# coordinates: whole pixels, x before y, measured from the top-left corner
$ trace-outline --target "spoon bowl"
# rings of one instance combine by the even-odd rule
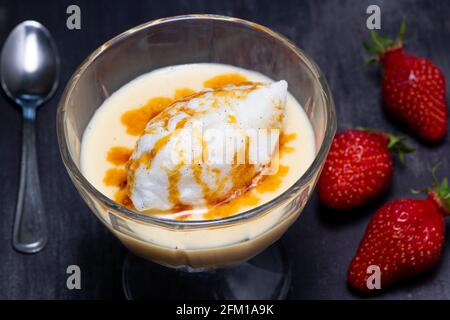
[[[59,62],[59,58],[55,44],[51,35],[47,29],[41,24],[35,21],[24,21],[15,27],[9,35],[2,49],[1,62],[1,85],[7,95],[21,106],[27,104],[38,107],[52,96],[58,86]]]
[[[23,115],[23,127],[21,173],[13,231],[13,246],[17,251],[25,253],[34,253],[43,249],[47,241],[46,226],[44,215],[44,207],[41,194],[35,144],[35,127],[36,109],[49,99],[54,93],[58,85],[60,62],[55,43],[49,31],[37,21],[24,21],[18,25],[11,31],[2,49],[0,79],[1,85],[6,94],[21,107]]]

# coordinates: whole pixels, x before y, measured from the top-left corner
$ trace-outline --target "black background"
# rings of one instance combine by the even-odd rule
[[[0,211],[0,298],[53,299],[123,298],[121,286],[121,269],[126,250],[100,223],[83,202],[72,185],[61,162],[56,138],[55,121],[57,104],[65,84],[76,68],[90,52],[110,38],[134,26],[156,18],[191,13],[212,13],[239,17],[260,23],[287,36],[315,60],[326,76],[333,92],[338,114],[338,126],[340,130],[359,125],[401,133],[382,113],[379,95],[379,71],[377,67],[363,64],[367,55],[360,43],[368,38],[365,25],[367,5],[378,4],[381,8],[383,30],[392,34],[397,31],[402,15],[407,19],[406,47],[413,53],[431,58],[446,74],[450,76],[450,1],[356,1],[274,1],[203,1],[170,0],[156,1],[24,1],[0,0],[0,41],[4,41],[12,28],[18,23],[27,19],[37,20],[47,26],[55,38],[62,59],[61,83],[55,97],[38,111],[37,134],[39,165],[43,195],[49,222],[49,242],[44,251],[36,255],[21,255],[11,248],[11,234],[18,184],[21,135],[21,113],[4,95],[0,95]],[[314,194],[303,213],[282,239],[293,265],[293,277],[288,299],[356,299],[362,297],[348,289],[345,279],[347,266],[353,255],[367,223],[377,206],[388,199],[410,196],[409,188],[419,188],[430,183],[429,165],[442,161],[441,174],[449,174],[449,145],[448,138],[439,146],[427,147],[410,138],[410,142],[419,149],[414,155],[408,157],[407,166],[403,167],[397,161],[394,181],[390,192],[376,204],[356,211],[338,213],[329,211],[320,206]],[[374,297],[378,299],[450,299],[450,242],[448,238],[441,262],[433,269],[422,276]],[[66,267],[72,264],[80,265],[82,272],[82,289],[70,291],[66,287]],[[66,27],[66,7],[75,3],[81,7],[82,29],[70,31]]]

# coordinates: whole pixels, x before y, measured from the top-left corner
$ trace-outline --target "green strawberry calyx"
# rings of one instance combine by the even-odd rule
[[[437,164],[432,170],[433,182],[434,180],[433,186],[429,192],[430,197],[432,198],[441,210],[446,216],[450,215],[450,186],[447,177],[444,177],[440,183],[436,175],[436,171],[440,164]]]
[[[385,133],[384,133],[389,139],[389,141],[387,147],[390,151],[394,152],[398,156],[401,163],[405,163],[405,154],[414,152],[415,148],[409,145],[404,142],[405,138],[404,136],[396,136],[391,134]]]
[[[445,216],[450,216],[450,187],[449,182],[447,177],[444,177],[441,182],[437,177],[436,172],[441,163],[436,164],[431,170],[432,175],[433,179],[433,186],[430,188],[425,188],[421,190],[411,190],[415,194],[423,192],[427,193],[431,199],[434,203]]]
[[[356,128],[359,130],[382,135],[387,141],[387,146],[388,150],[389,150],[397,155],[401,163],[404,164],[405,162],[405,154],[414,152],[416,149],[405,142],[406,137],[402,136],[398,136],[385,132],[363,127]]]
[[[368,51],[375,54],[374,56],[368,58],[367,63],[378,62],[384,55],[384,54],[395,49],[403,47],[403,41],[404,35],[406,31],[406,21],[403,17],[399,32],[395,40],[391,38],[379,35],[376,31],[370,29],[370,36],[372,43],[363,42],[363,45]]]

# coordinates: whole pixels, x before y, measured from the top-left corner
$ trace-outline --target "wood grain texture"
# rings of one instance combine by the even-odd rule
[[[100,223],[83,202],[72,185],[61,162],[56,137],[55,120],[57,104],[65,84],[76,68],[89,53],[106,40],[131,27],[156,18],[189,13],[213,13],[239,17],[263,24],[287,36],[315,60],[327,78],[333,93],[337,109],[339,130],[359,125],[386,130],[397,133],[401,132],[382,112],[379,97],[379,72],[377,68],[363,64],[366,54],[360,45],[367,37],[365,10],[369,4],[379,4],[382,10],[382,29],[393,33],[397,30],[402,16],[406,17],[408,24],[406,47],[412,52],[432,59],[450,77],[449,37],[450,33],[450,1],[381,1],[371,0],[285,1],[261,0],[239,1],[186,1],[182,0],[146,1],[12,1],[0,0],[0,41],[4,41],[10,30],[18,23],[27,19],[35,19],[47,26],[54,36],[62,58],[61,84],[54,98],[38,111],[37,133],[39,165],[43,195],[49,221],[49,243],[42,253],[28,256],[17,253],[11,248],[11,232],[19,174],[21,119],[19,110],[2,94],[0,98],[0,193],[2,218],[0,222],[0,298],[43,299],[123,299],[120,280],[122,263],[126,250]],[[431,148],[409,139],[419,150],[408,159],[406,168],[396,163],[394,182],[389,193],[376,204],[350,213],[334,213],[320,206],[314,195],[299,219],[282,239],[288,250],[294,271],[292,285],[288,297],[292,299],[357,299],[361,297],[347,288],[346,281],[346,270],[371,215],[382,201],[410,195],[409,189],[430,183],[428,165],[443,162],[440,173],[450,174],[449,160],[450,146],[448,138],[441,145]],[[374,297],[380,299],[450,299],[450,239],[448,239],[440,265],[419,278]],[[76,2],[82,10],[82,28],[79,32],[66,30],[66,6]],[[78,264],[82,270],[82,290],[66,290],[66,267],[71,264]]]

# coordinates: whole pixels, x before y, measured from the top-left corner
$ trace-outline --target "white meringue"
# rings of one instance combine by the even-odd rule
[[[140,211],[172,211],[190,207],[198,207],[224,201],[251,185],[269,163],[276,147],[278,136],[270,141],[269,152],[255,160],[255,156],[259,152],[244,151],[244,157],[247,163],[241,166],[231,162],[240,156],[235,154],[224,156],[216,152],[224,145],[223,134],[231,130],[238,139],[236,152],[240,155],[243,147],[254,151],[258,149],[257,139],[250,137],[245,130],[268,129],[281,129],[284,113],[287,91],[287,83],[283,80],[270,84],[251,84],[204,91],[176,102],[148,123],[144,134],[139,138],[130,161],[128,178],[129,194],[134,206]],[[213,161],[205,161],[205,154],[208,159]]]

